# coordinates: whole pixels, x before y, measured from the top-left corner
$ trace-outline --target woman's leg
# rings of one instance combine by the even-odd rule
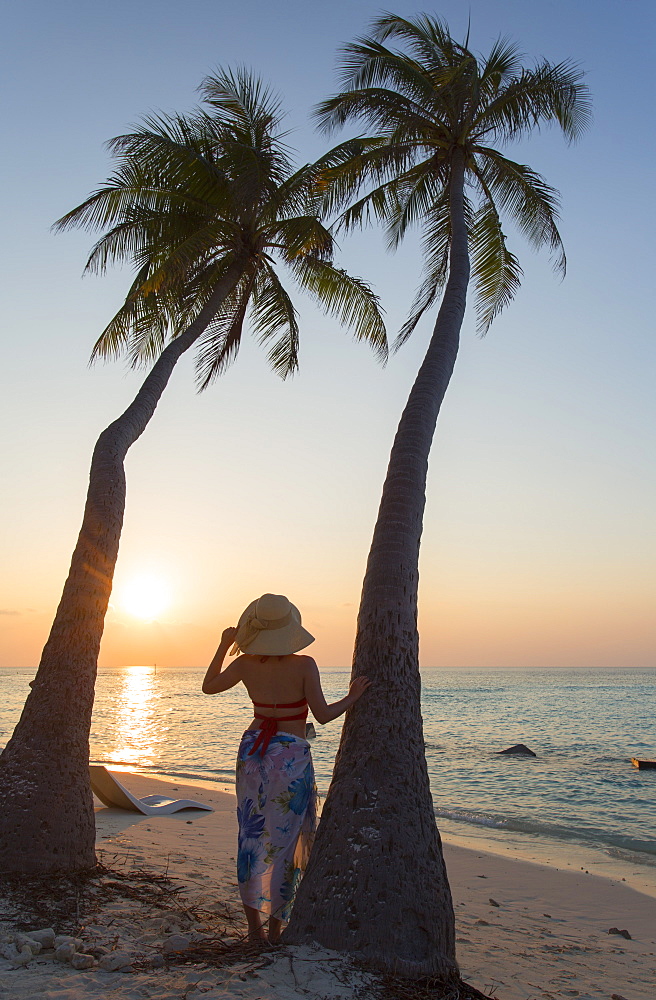
[[[268,939],[270,944],[279,944],[283,926],[284,926],[283,921],[278,918],[271,916],[268,922]]]
[[[259,941],[257,940],[267,941],[267,936],[262,921],[260,911],[243,903],[248,925],[248,936],[250,941]],[[278,931],[278,936],[280,935],[280,931]]]
[[[265,851],[263,840],[264,815],[260,813],[257,806],[263,778],[259,766],[247,756],[256,736],[256,732],[247,730],[242,737],[238,753],[236,772],[237,811],[239,828],[237,863],[237,875],[242,902],[248,925],[248,938],[252,941],[267,941],[261,911],[248,903],[259,901],[263,896],[262,875],[266,868],[263,862]]]

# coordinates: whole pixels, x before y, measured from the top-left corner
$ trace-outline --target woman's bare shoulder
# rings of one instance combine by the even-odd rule
[[[295,659],[300,670],[306,675],[318,673],[318,668],[316,662],[313,657],[305,654],[296,654]]]
[[[242,676],[249,675],[258,663],[257,659],[251,655],[244,653],[242,653],[235,658],[232,663],[231,666],[239,670]]]

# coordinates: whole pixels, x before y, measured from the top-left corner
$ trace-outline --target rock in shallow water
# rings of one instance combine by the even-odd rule
[[[496,752],[501,755],[519,755],[535,757],[538,756],[524,744],[516,744],[502,751]]]

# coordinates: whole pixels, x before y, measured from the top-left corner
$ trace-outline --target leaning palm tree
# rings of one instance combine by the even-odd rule
[[[319,183],[324,205],[332,209],[349,204],[339,222],[347,229],[377,217],[386,225],[389,246],[396,247],[412,223],[422,224],[425,273],[410,316],[398,337],[401,344],[442,294],[434,331],[395,436],[367,565],[357,625],[352,675],[366,674],[373,682],[366,695],[348,712],[318,835],[284,940],[291,942],[317,940],[323,945],[356,953],[380,967],[412,976],[456,976],[453,909],[429,787],[421,721],[417,618],[418,563],[429,453],[440,407],[454,368],[471,269],[482,332],[518,289],[522,270],[507,245],[500,218],[504,215],[536,246],[552,250],[556,269],[564,273],[565,259],[557,225],[557,194],[537,173],[498,150],[543,124],[556,123],[570,141],[578,137],[589,119],[588,97],[576,67],[569,63],[522,66],[517,49],[506,41],[496,42],[487,58],[477,58],[465,44],[455,43],[444,23],[424,14],[408,20],[388,13],[374,22],[371,35],[347,46],[343,66],[344,91],[318,107],[319,122],[328,130],[355,119],[372,128],[372,138],[352,140],[334,150]]]
[[[384,356],[387,341],[376,298],[366,284],[332,265],[333,240],[316,215],[308,210],[308,190],[315,176],[310,166],[294,171],[280,128],[280,105],[250,74],[224,72],[205,80],[202,90],[208,108],[184,117],[155,116],[109,144],[119,159],[115,174],[94,195],[56,223],[59,229],[80,225],[105,231],[91,253],[87,269],[102,271],[113,261],[129,260],[138,271],[125,302],[95,345],[94,356],[110,357],[126,351],[134,364],[155,362],[130,407],[99,436],[93,455],[83,523],[63,593],[32,689],[15,732],[0,758],[0,870],[43,871],[81,868],[94,864],[94,817],[88,770],[88,743],[98,653],[119,545],[125,501],[124,459],[130,446],[144,432],[179,357],[197,343],[197,371],[200,388],[208,386],[236,356],[246,318],[267,351],[273,369],[284,378],[298,365],[298,320],[292,300],[277,272],[283,263],[301,288]]]

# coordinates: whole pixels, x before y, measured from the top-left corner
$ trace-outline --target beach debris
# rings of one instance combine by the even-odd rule
[[[76,953],[71,957],[70,964],[74,969],[81,971],[93,968],[95,964],[95,958],[90,954]]]
[[[53,928],[42,928],[35,930],[26,932],[24,937],[41,944],[42,948],[47,949],[55,948],[55,932]]]
[[[106,955],[101,958],[98,963],[98,967],[104,971],[108,972],[125,971],[123,970],[131,971],[135,958],[133,955],[126,951],[119,951],[117,950]]]
[[[54,957],[56,961],[63,963],[70,962],[73,956],[76,952],[75,944],[71,941],[67,941],[58,945],[55,950]]]
[[[28,945],[24,945],[19,952],[14,945],[13,948],[13,953],[7,956],[15,968],[24,967],[32,961],[35,956]]]
[[[94,959],[98,960],[111,952],[111,948],[110,948],[95,944],[97,945],[87,945],[84,950],[84,954],[91,955]]]
[[[656,769],[656,761],[642,759],[632,758],[631,761],[634,766],[639,769]]]
[[[492,898],[489,898],[489,904],[495,907],[500,907],[500,904]]]
[[[38,955],[42,949],[42,943],[32,938],[31,935],[22,932],[18,932],[14,937],[14,943],[19,950],[26,946],[29,947],[33,955]]]
[[[41,950],[41,945],[35,941],[28,942],[15,939],[25,937],[25,935],[20,934],[6,937],[0,942],[0,956],[10,962],[14,968],[26,966]]]
[[[18,954],[14,944],[4,939],[0,944],[0,957],[10,961]]]
[[[611,1000],[627,1000],[627,998],[619,994],[613,993],[611,996]]]
[[[612,934],[621,936],[628,940],[632,940],[632,936],[627,929],[619,929],[616,927],[612,927],[608,930],[608,934]]]
[[[178,953],[186,951],[191,947],[191,940],[188,936],[180,934],[173,934],[165,940],[163,946],[163,952],[165,955]]]
[[[521,744],[516,744],[504,750],[496,752],[500,755],[518,755],[536,757],[538,756],[525,745],[520,743]]]
[[[55,936],[53,946],[55,949],[64,944],[73,944],[75,950],[82,947],[83,943],[81,939],[68,935],[61,934]]]

